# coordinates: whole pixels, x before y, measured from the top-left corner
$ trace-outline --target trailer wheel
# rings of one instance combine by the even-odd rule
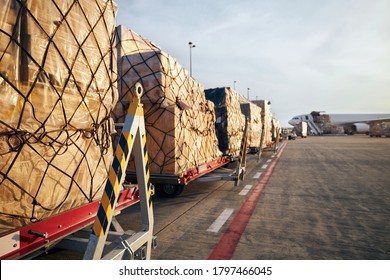
[[[184,186],[183,185],[167,184],[163,184],[162,187],[163,195],[167,197],[171,197],[171,198],[175,197],[179,195],[183,192],[184,188]]]

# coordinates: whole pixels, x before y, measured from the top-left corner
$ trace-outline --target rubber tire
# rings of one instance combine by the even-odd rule
[[[162,192],[165,197],[169,197],[171,198],[175,197],[179,195],[183,192],[184,188],[184,185],[167,184],[163,184],[161,188],[162,190]]]

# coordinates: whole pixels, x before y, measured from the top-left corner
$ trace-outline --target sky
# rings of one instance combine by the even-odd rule
[[[118,4],[117,25],[123,25],[160,46],[162,50],[174,57],[189,71],[190,65],[190,49],[188,43],[193,42],[196,47],[191,49],[193,78],[204,85],[205,89],[219,87],[233,87],[242,95],[247,96],[248,92],[251,99],[263,99],[271,101],[272,113],[280,122],[282,126],[289,126],[287,121],[296,115],[309,113],[314,110],[324,111],[328,113],[390,113],[390,1],[386,0],[255,0],[114,0]]]

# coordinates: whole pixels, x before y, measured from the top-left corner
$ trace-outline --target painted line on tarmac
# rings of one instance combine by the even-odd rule
[[[227,260],[231,259],[234,253],[238,243],[254,211],[263,190],[268,182],[279,159],[286,145],[285,143],[280,149],[275,159],[249,195],[246,200],[237,213],[234,217],[232,221],[227,229],[213,249],[209,255],[207,259],[212,260]]]
[[[260,177],[262,173],[263,172],[258,172],[252,177],[255,179],[261,178]]]
[[[209,227],[207,230],[207,231],[217,233],[229,218],[232,214],[234,211],[234,209],[230,208],[226,208],[219,216]]]
[[[250,191],[253,186],[254,185],[246,185],[241,191],[239,194],[239,195],[243,196],[247,195],[249,191]]]
[[[269,159],[268,158],[267,163],[269,163],[273,160],[271,159]]]
[[[265,169],[268,167],[268,164],[262,164],[264,165],[260,168]]]

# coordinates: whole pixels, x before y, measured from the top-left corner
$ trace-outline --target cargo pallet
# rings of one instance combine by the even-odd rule
[[[275,154],[276,154],[279,148],[279,142],[281,141],[280,134],[280,129],[277,130],[276,137],[275,141],[268,146],[269,147],[261,148],[261,147],[263,140],[264,134],[264,130],[263,128],[261,135],[260,141],[260,145],[257,152],[258,154],[257,160],[260,161],[261,157],[263,152],[272,152]]]
[[[166,197],[174,197],[180,195],[183,191],[185,186],[191,182],[204,182],[227,181],[234,181],[236,186],[243,180],[245,172],[247,148],[247,134],[248,120],[246,121],[241,142],[239,157],[234,157],[230,155],[225,155],[215,160],[206,163],[198,167],[192,169],[183,174],[179,175],[155,174],[151,174],[150,178],[152,183],[156,186],[157,190],[161,191]],[[129,182],[136,183],[135,172],[127,172],[127,179]],[[236,168],[232,169],[224,167],[233,162],[237,162]]]
[[[140,99],[143,93],[143,87],[137,82],[133,95],[134,99],[130,105],[124,126],[101,200],[92,202],[76,208],[15,230],[9,231],[0,236],[0,259],[30,259],[36,257],[51,248],[56,247],[82,250],[85,259],[150,259],[151,249],[156,246],[156,238],[152,235],[154,223],[151,196],[153,192],[153,186],[149,183],[148,158],[146,147],[146,136],[143,109]],[[121,212],[120,211],[139,202],[141,210],[142,229],[139,233],[129,230],[125,232],[114,217]],[[134,152],[138,185],[124,185],[125,171],[132,151]],[[87,227],[93,223],[92,229]]]

